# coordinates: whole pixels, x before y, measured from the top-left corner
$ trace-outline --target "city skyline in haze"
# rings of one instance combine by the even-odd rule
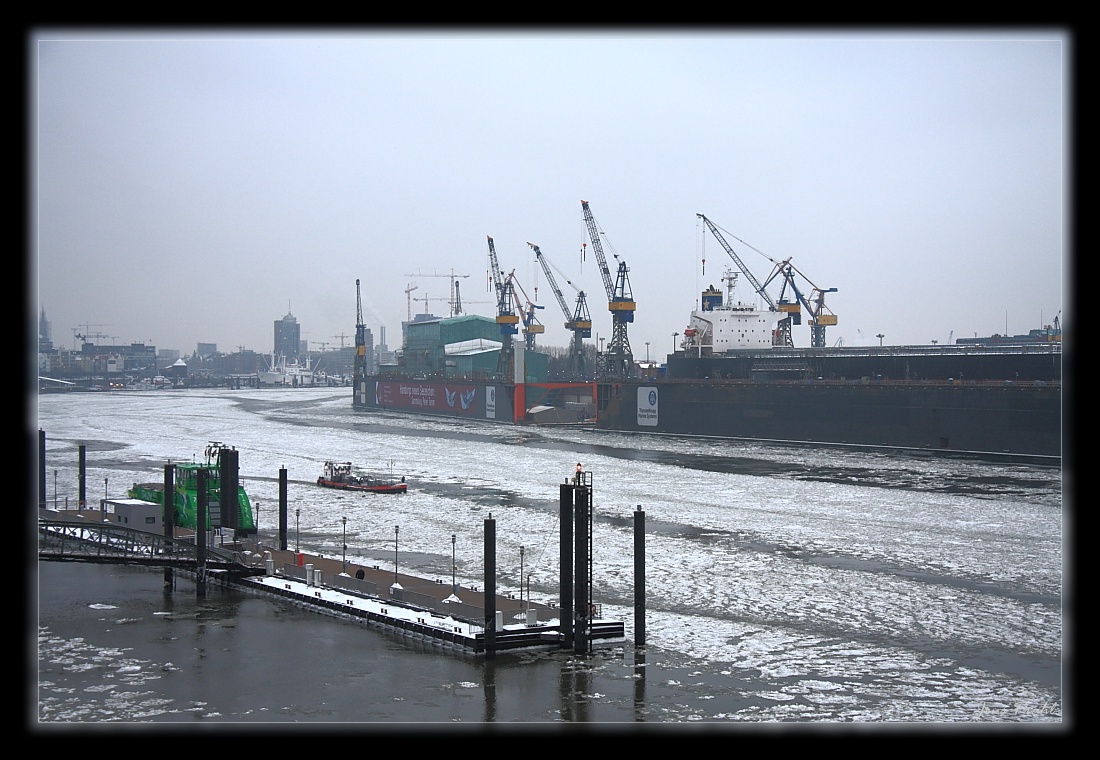
[[[540,346],[568,346],[566,320],[528,243],[540,246],[568,303],[583,289],[593,319],[592,345],[613,334],[607,299],[580,205],[589,201],[611,266],[625,260],[637,312],[628,334],[633,356],[662,359],[677,343],[702,292],[735,264],[698,215],[711,219],[757,279],[765,282],[776,263],[787,259],[824,291],[838,323],[826,332],[827,345],[946,344],[952,336],[1023,334],[1069,312],[1068,165],[1072,39],[1063,29],[820,30],[389,30],[289,31],[42,28],[29,35],[32,235],[29,309],[48,312],[57,346],[88,330],[186,352],[198,342],[270,352],[273,322],[292,309],[311,348],[354,340],[359,279],[364,324],[394,344],[410,311],[447,316],[452,274],[457,274],[465,313],[495,316],[486,238],[493,237],[502,267],[539,306]],[[806,319],[793,335],[797,346],[810,346]],[[737,294],[753,296],[743,276]]]

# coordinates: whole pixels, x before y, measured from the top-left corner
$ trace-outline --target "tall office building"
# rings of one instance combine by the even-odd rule
[[[300,351],[300,326],[294,316],[288,311],[287,315],[274,322],[274,353],[291,359],[298,356]]]
[[[39,324],[39,352],[47,352],[52,351],[53,346],[52,341],[52,328],[51,323],[47,320],[44,308],[42,307]]]

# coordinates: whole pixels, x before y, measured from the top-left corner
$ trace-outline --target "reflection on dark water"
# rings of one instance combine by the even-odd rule
[[[590,721],[591,690],[600,691],[601,720],[630,720],[634,709],[631,680],[604,668],[597,683],[590,680],[589,667],[568,652],[502,653],[490,662],[419,640],[329,617],[273,599],[211,585],[205,598],[197,597],[194,581],[180,572],[175,591],[165,594],[160,571],[78,563],[40,562],[38,718],[42,723],[95,721],[214,722],[230,721],[445,722]],[[614,653],[596,653],[597,661],[615,661]]]

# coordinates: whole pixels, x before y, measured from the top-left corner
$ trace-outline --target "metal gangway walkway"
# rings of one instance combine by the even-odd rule
[[[174,538],[113,523],[39,517],[39,560],[124,564],[193,569],[199,566],[199,546],[185,538]],[[223,570],[235,576],[259,575],[266,572],[261,558],[251,553],[205,546],[203,564],[209,570]]]

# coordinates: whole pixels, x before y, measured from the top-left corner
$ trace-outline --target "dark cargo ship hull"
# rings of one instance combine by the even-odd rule
[[[1061,457],[1063,435],[1061,346],[1040,345],[1023,347],[882,347],[851,349],[745,351],[719,357],[672,354],[660,379],[517,385],[490,381],[397,380],[386,376],[361,379],[355,393],[355,407],[423,413],[520,424],[586,421],[605,430],[951,451]],[[556,406],[562,413],[548,415]]]
[[[790,382],[724,381],[639,381],[596,383],[598,414],[590,423],[605,430],[801,442],[1054,457],[1062,455],[1062,400],[1060,384],[1001,382],[912,383],[880,381],[812,381]],[[354,407],[518,424],[533,423],[525,398],[535,390],[503,383],[470,381],[451,383],[368,379],[355,396]],[[575,392],[589,394],[594,384],[575,384]],[[377,388],[405,393],[376,393]]]
[[[630,382],[601,387],[600,429],[801,442],[1061,457],[1062,445],[1061,388],[1050,384],[963,383],[845,382],[811,381],[796,382],[708,381]]]

